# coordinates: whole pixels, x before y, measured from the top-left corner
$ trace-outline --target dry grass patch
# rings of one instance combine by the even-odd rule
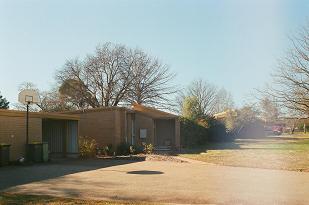
[[[29,195],[17,194],[4,193],[0,193],[0,205],[155,205],[152,203],[130,202],[121,202],[101,201],[93,200],[75,199],[65,198],[46,196]]]
[[[293,139],[290,137],[272,138],[248,140],[246,139],[236,140],[235,142],[227,143],[221,143],[213,144],[197,149],[186,150],[186,153],[180,155],[182,156],[193,159],[221,165],[248,167],[258,168],[277,169],[296,171],[304,171],[309,172],[309,139]]]

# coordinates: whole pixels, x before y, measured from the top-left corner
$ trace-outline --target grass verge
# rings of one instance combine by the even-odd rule
[[[152,203],[130,202],[121,202],[101,201],[94,200],[76,199],[64,198],[48,196],[42,195],[44,196],[34,195],[13,194],[9,193],[0,193],[0,205],[46,205],[44,204],[51,205],[103,205],[155,205]]]

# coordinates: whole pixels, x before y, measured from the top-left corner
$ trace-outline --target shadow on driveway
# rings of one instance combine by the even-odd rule
[[[43,164],[36,164],[29,166],[14,166],[0,167],[0,191],[19,185],[55,178],[71,174],[99,169],[109,167],[121,165],[138,162],[133,160],[114,160],[110,159],[106,160],[98,159],[83,160],[77,159],[65,159],[67,160],[57,161]]]
[[[127,172],[127,174],[131,174],[146,175],[152,175],[159,174],[163,174],[163,172],[159,171],[144,170],[139,170],[141,171],[133,171]]]

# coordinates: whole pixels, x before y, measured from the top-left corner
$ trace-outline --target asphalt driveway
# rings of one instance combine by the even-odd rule
[[[40,194],[67,197],[77,197],[108,200],[125,200],[180,203],[189,204],[195,203],[206,204],[309,204],[309,173],[273,170],[233,167],[220,166],[191,161],[190,163],[181,163],[161,161],[152,161],[132,162],[125,160],[103,160],[81,161],[75,161],[63,162],[24,167],[8,167],[0,168],[0,189],[7,191],[30,194]]]

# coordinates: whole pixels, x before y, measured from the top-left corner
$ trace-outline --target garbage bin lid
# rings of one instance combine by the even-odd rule
[[[12,146],[10,144],[0,143],[0,147],[8,146]]]
[[[27,144],[31,145],[40,145],[44,143],[41,142],[34,142],[30,143]]]

